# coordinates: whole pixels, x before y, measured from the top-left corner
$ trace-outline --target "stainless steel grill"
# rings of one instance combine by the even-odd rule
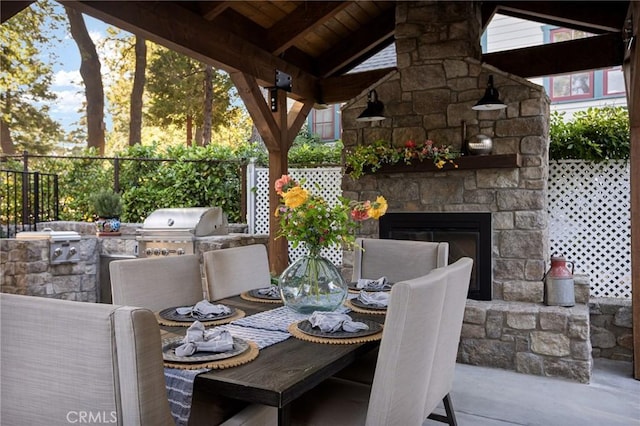
[[[169,208],[156,210],[147,217],[137,235],[139,257],[166,256],[189,254],[195,253],[195,246],[198,240],[204,238],[215,235],[223,235],[228,234],[228,222],[225,214],[220,207],[197,207],[193,208]]]
[[[50,264],[75,263],[80,262],[80,256],[78,244],[81,239],[80,234],[74,231],[53,231],[50,229],[44,229],[43,231],[21,232],[16,234],[16,239],[21,240],[25,240],[44,239],[49,241]]]

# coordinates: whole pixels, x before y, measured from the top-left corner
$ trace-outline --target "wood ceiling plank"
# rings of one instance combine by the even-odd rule
[[[197,4],[200,6],[200,12],[203,18],[210,21],[214,19],[230,7],[234,3],[231,1],[216,1],[214,2],[201,2]]]
[[[326,77],[334,75],[345,69],[367,55],[373,50],[383,44],[386,46],[392,40],[395,29],[395,13],[386,13],[381,15],[362,27],[350,37],[345,39],[340,43],[334,46],[317,59],[320,68],[317,74],[322,77]]]
[[[622,65],[624,53],[623,45],[620,34],[607,34],[603,35],[562,42],[486,54],[482,55],[482,61],[494,66],[504,71],[526,78],[555,75],[610,67]],[[595,56],[593,52],[599,52]]]
[[[109,23],[207,63],[230,72],[241,71],[251,75],[258,79],[261,85],[266,87],[274,85],[275,69],[290,74],[294,82],[291,94],[293,98],[315,99],[317,79],[308,73],[236,35],[217,27],[199,16],[171,2],[153,2],[135,1],[121,2],[99,1],[63,1],[62,3]]]
[[[342,1],[336,1],[332,2],[306,2],[297,7],[294,11],[273,25],[269,34],[269,39],[268,43],[271,51],[275,54],[279,54],[288,48],[294,45],[297,40],[304,37],[308,33],[320,29],[328,19],[329,20],[346,7],[349,3]]]

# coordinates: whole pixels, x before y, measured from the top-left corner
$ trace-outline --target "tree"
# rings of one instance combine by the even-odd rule
[[[49,116],[49,106],[45,103],[55,99],[55,95],[49,90],[54,75],[50,63],[55,57],[50,57],[48,62],[43,60],[41,53],[46,45],[57,43],[53,31],[59,23],[49,2],[41,1],[17,14],[0,26],[0,63],[2,71],[0,75],[0,145],[4,154],[14,154],[17,149],[43,154],[49,152],[62,136],[63,132],[60,125]]]
[[[145,39],[141,37],[136,37],[135,46],[135,68],[133,86],[131,93],[130,112],[129,146],[133,146],[137,143],[141,143],[142,127],[142,119],[143,97],[145,81],[146,61],[147,48]]]
[[[104,121],[104,92],[103,88],[100,61],[94,44],[90,37],[81,13],[70,7],[64,6],[69,21],[71,34],[79,49],[81,58],[80,72],[85,86],[86,106],[87,138],[87,142],[88,148],[96,148],[101,155],[104,155],[105,142]]]

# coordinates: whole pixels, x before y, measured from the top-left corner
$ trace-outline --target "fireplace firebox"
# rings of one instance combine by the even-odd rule
[[[468,297],[477,300],[492,300],[492,244],[491,213],[450,213],[446,212],[432,213],[402,213],[388,213],[380,218],[379,229],[379,238],[391,239],[442,242],[449,242],[449,264],[453,263],[462,257],[471,257],[474,261]]]

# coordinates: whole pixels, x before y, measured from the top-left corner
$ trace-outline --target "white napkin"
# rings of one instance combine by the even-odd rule
[[[389,302],[390,294],[386,292],[368,292],[364,291],[360,291],[358,298],[362,303],[372,306],[379,307],[387,307]]]
[[[391,287],[391,284],[389,284],[387,278],[384,276],[376,280],[368,279],[358,279],[356,284],[356,288],[366,290],[376,290],[380,291]]]
[[[231,311],[228,307],[220,304],[213,304],[206,300],[202,300],[195,305],[191,307],[182,307],[176,308],[176,312],[180,315],[193,315],[197,316],[201,318],[213,318],[220,315],[230,313]]]
[[[233,338],[229,331],[217,328],[206,330],[203,324],[196,320],[188,329],[182,345],[175,348],[175,352],[176,356],[185,357],[193,355],[196,352],[226,352],[233,349]]]
[[[279,287],[277,286],[269,286],[269,287],[257,289],[257,293],[264,296],[271,297],[279,297]]]
[[[308,320],[313,327],[317,327],[324,332],[335,332],[339,331],[352,332],[356,332],[362,330],[368,330],[369,328],[367,324],[360,322],[353,321],[349,315],[335,312],[326,312],[316,311],[312,314],[311,314]]]

